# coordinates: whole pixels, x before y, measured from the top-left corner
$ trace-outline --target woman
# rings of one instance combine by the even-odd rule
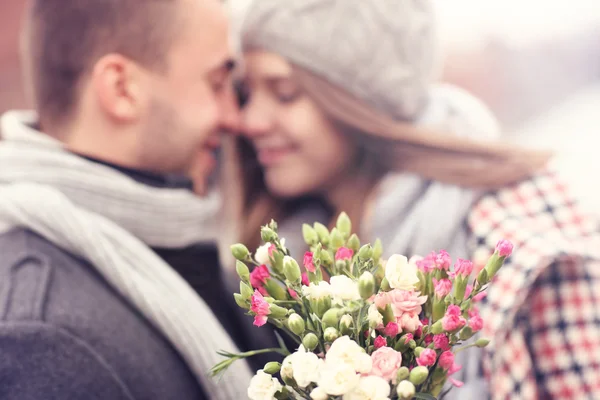
[[[499,141],[497,123],[481,103],[456,88],[432,84],[436,69],[436,36],[431,1],[387,0],[351,1],[319,0],[254,0],[241,29],[246,73],[247,100],[244,108],[242,137],[224,155],[239,162],[225,164],[240,184],[231,186],[229,216],[237,222],[238,241],[257,246],[259,226],[274,217],[284,232],[319,218],[331,221],[340,211],[347,211],[363,241],[381,238],[386,252],[413,255],[446,248],[454,256],[471,258],[477,263],[489,256],[499,237],[513,240],[517,249],[480,308],[487,322],[485,334],[494,340],[485,355],[485,373],[480,369],[479,351],[463,357],[463,378],[467,384],[454,394],[466,399],[491,397],[497,399],[600,398],[600,342],[592,338],[600,328],[600,299],[593,294],[600,289],[600,238],[595,221],[584,219],[561,185],[545,167],[550,157],[547,153],[519,149]],[[301,250],[301,239],[286,234],[288,248]]]

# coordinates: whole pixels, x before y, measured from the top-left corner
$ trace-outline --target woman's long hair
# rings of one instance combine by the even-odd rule
[[[345,211],[350,215],[357,232],[365,210],[365,203],[375,184],[387,171],[404,171],[416,174],[424,178],[475,189],[495,189],[525,179],[546,165],[551,153],[520,148],[498,141],[482,141],[418,127],[406,122],[399,122],[379,113],[341,88],[302,68],[293,65],[293,77],[304,91],[339,129],[362,149],[361,179],[357,179],[357,196],[353,196],[340,210],[333,210],[335,216],[339,211]],[[260,165],[252,148],[243,138],[231,138],[224,146],[225,207],[230,229],[229,235],[253,248],[260,243],[259,228],[273,219],[281,220],[291,213],[296,205],[294,201],[278,199],[270,195],[265,185]]]

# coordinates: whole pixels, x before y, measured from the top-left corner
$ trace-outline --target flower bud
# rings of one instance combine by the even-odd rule
[[[381,283],[381,290],[386,292],[391,290],[391,288],[387,279],[387,278],[384,277]]]
[[[483,269],[486,271],[487,275],[489,281],[491,281],[499,270],[503,265],[505,258],[506,257],[503,257],[499,256],[498,252],[495,252],[490,258],[486,264],[485,268]]]
[[[334,341],[338,338],[339,338],[339,333],[336,328],[331,327],[329,327],[325,329],[324,334],[324,339],[325,341],[330,343]]]
[[[277,300],[281,300],[282,301],[287,300],[287,295],[285,290],[278,284],[276,280],[272,279],[267,279],[266,284],[265,282],[264,286],[268,294],[272,297]]]
[[[245,282],[249,282],[249,270],[247,266],[242,262],[238,260],[236,260],[236,271],[241,280]]]
[[[261,239],[265,242],[271,242],[271,243],[278,239],[278,237],[274,230],[268,227],[264,226],[261,229]]]
[[[338,248],[342,247],[344,243],[344,239],[340,231],[336,228],[334,228],[331,233],[330,238],[330,242],[331,246],[330,246],[333,250],[337,250]]]
[[[277,250],[274,250],[272,254],[273,260],[274,262],[272,266],[274,270],[278,273],[283,273],[283,264],[284,254]]]
[[[397,389],[397,394],[399,398],[399,399],[404,400],[413,399],[415,395],[416,391],[415,385],[409,381],[405,380],[403,380],[398,384]]]
[[[344,212],[342,212],[339,216],[336,223],[336,227],[342,235],[343,237],[347,238],[349,237],[351,233],[352,227],[351,221],[348,215]]]
[[[317,233],[311,226],[307,224],[303,224],[302,227],[302,232],[304,240],[309,246],[311,246],[315,245],[318,241],[318,237]]]
[[[247,303],[244,299],[241,294],[237,293],[234,293],[234,299],[238,306],[244,309],[249,309],[249,307]]]
[[[295,259],[289,256],[284,256],[283,265],[284,263],[284,274],[287,280],[293,283],[297,284],[301,282],[301,271],[299,266]]]
[[[288,325],[290,330],[295,334],[299,336],[304,332],[305,328],[305,323],[303,318],[299,315],[295,313],[291,315],[290,315],[288,319]]]
[[[314,224],[314,229],[318,236],[319,241],[324,245],[328,245],[329,241],[330,232],[329,231],[323,224],[317,222],[317,223]]]
[[[321,261],[324,266],[328,267],[332,265],[333,263],[333,258],[328,250],[324,250],[321,252],[320,259]]]
[[[252,288],[245,283],[244,282],[240,282],[240,293],[242,297],[243,300],[249,300],[251,297],[253,293],[253,292]]]
[[[373,275],[369,271],[365,271],[360,277],[358,281],[358,286],[361,297],[365,300],[369,298],[374,294],[375,290],[375,280]]]
[[[467,326],[468,327],[464,327],[460,332],[459,337],[461,340],[467,340],[471,338],[474,334],[474,333],[471,328]]]
[[[376,239],[373,245],[373,253],[372,257],[376,260],[377,260],[382,257],[383,252],[383,248],[382,243],[380,239]]]
[[[348,334],[352,331],[353,323],[353,319],[351,315],[347,314],[346,314],[341,317],[339,325],[340,329],[340,331],[343,335],[347,335]]]
[[[483,348],[487,346],[490,342],[490,339],[486,338],[480,338],[475,342],[475,346],[479,348]]]
[[[270,314],[269,312],[269,317],[280,319],[280,318],[284,318],[288,315],[288,311],[287,309],[274,304],[270,304],[269,308]]]
[[[438,334],[442,333],[443,331],[442,321],[440,320],[433,324],[431,328],[431,333],[435,335]]]
[[[433,302],[432,313],[432,315],[433,321],[437,321],[444,317],[444,314],[446,309],[446,305],[444,301],[436,298]]]
[[[325,296],[323,297],[309,300],[310,307],[311,307],[313,312],[321,319],[327,311],[331,308],[331,296]]]
[[[269,362],[264,366],[263,371],[266,373],[271,375],[275,374],[279,372],[281,368],[281,364],[277,362]]]
[[[338,328],[339,319],[343,312],[340,308],[331,308],[325,312],[322,318],[322,324],[324,329],[330,327]]]
[[[380,311],[383,316],[383,320],[385,326],[386,325],[390,322],[394,322],[396,321],[391,304],[387,304],[385,309],[382,311],[381,309]]]
[[[365,244],[367,245],[362,246],[359,251],[358,253],[358,257],[364,260],[370,259],[373,255],[373,250],[370,244]]]
[[[397,382],[400,382],[408,378],[410,373],[410,370],[405,366],[401,367],[400,367],[397,372],[396,379]]]
[[[349,239],[348,242],[348,247],[354,251],[352,252],[355,252],[359,250],[360,246],[360,241],[357,235],[356,234],[352,234]]]
[[[242,261],[247,259],[250,253],[246,246],[242,244],[238,243],[239,244],[235,244],[230,247],[232,255],[238,260]]]
[[[318,346],[319,342],[319,341],[317,337],[314,333],[307,333],[309,334],[305,335],[302,341],[303,346],[304,346],[307,350],[312,351]]]
[[[429,373],[427,368],[423,366],[417,366],[410,371],[409,380],[415,385],[419,385],[423,383],[424,383],[427,378]]]
[[[481,285],[484,285],[488,283],[490,279],[487,271],[484,267],[479,273],[477,278],[477,282]]]
[[[424,348],[422,347],[416,347],[414,350],[415,355],[418,357],[419,357],[424,350]]]

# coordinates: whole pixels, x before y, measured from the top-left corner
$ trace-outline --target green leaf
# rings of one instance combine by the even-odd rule
[[[423,393],[416,393],[414,397],[417,399],[426,400],[437,400],[436,397],[433,396],[429,394]]]

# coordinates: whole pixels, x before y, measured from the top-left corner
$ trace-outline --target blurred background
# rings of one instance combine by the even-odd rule
[[[558,167],[566,176],[587,207],[600,213],[600,190],[596,188],[593,174],[600,170],[600,0],[437,0],[441,30],[445,54],[445,62],[442,79],[465,88],[479,97],[494,111],[504,127],[507,139],[534,146],[556,149],[559,155],[556,161]],[[21,108],[29,105],[23,93],[18,56],[18,31],[25,0],[2,0],[0,16],[0,113],[10,108]],[[236,16],[242,15],[245,7],[251,6],[251,0],[228,0]]]

